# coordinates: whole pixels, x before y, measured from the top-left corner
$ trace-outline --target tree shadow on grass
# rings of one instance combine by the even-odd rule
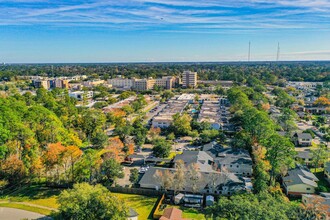
[[[11,197],[18,197],[23,199],[21,200],[28,199],[32,200],[39,199],[44,199],[49,198],[53,196],[58,196],[61,192],[63,190],[59,189],[49,188],[50,187],[35,185],[30,185],[32,186],[27,186],[23,187],[15,192],[9,195]]]

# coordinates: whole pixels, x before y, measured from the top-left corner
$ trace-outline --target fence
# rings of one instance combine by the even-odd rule
[[[130,194],[134,194],[148,196],[160,196],[164,193],[163,192],[155,190],[149,189],[137,188],[133,188],[115,187],[108,187],[108,189],[112,192],[119,193]]]

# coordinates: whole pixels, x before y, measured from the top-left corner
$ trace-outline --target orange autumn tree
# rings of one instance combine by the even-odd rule
[[[270,108],[270,104],[268,103],[263,103],[262,105],[262,109],[266,111],[268,111]]]
[[[8,177],[9,182],[16,182],[22,180],[26,174],[26,169],[23,163],[23,161],[18,158],[17,155],[11,155],[0,165],[1,173]]]
[[[330,101],[327,97],[321,96],[323,97],[319,97],[314,103],[314,105],[319,106],[330,106]]]
[[[65,147],[59,142],[57,143],[48,145],[46,150],[42,158],[43,164],[45,165],[46,171],[46,176],[49,172],[51,175],[54,174],[54,169],[55,171],[57,180],[59,180],[59,177],[60,167],[62,164],[62,159],[63,159],[62,155],[65,149]]]
[[[70,166],[71,177],[71,181],[74,181],[74,167],[75,163],[79,160],[83,153],[77,146],[70,146],[66,147],[63,153],[63,158],[66,162],[64,164],[65,167]]]
[[[123,150],[124,146],[123,142],[118,138],[120,137],[109,138],[109,145],[110,146],[106,147],[107,153],[104,154],[105,157],[109,159],[112,158],[116,160],[118,162],[122,162],[124,158]]]
[[[149,136],[151,140],[154,140],[158,135],[159,137],[160,132],[161,134],[161,129],[159,128],[151,127],[148,133],[148,137]]]

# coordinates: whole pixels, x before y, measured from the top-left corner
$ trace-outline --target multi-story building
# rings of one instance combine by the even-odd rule
[[[85,87],[92,87],[102,85],[104,84],[104,80],[95,80],[91,81],[84,81],[83,84]]]
[[[78,101],[82,101],[84,98],[89,99],[91,99],[93,96],[93,91],[85,91],[87,92],[81,91],[74,91],[76,92],[71,92],[70,91],[69,96],[74,98],[78,100]]]
[[[183,87],[187,88],[189,87],[193,87],[194,89],[197,85],[197,72],[185,71],[184,71],[182,75],[182,79]]]
[[[168,89],[172,89],[174,87],[175,81],[175,77],[169,76],[164,76],[164,77],[156,79],[155,84],[156,85],[163,88]]]
[[[144,91],[151,90],[154,86],[156,82],[156,80],[151,78],[147,78],[149,79],[134,79],[134,81],[133,86],[134,90],[140,91]]]
[[[127,89],[131,89],[133,87],[134,81],[133,79],[123,78],[113,78],[108,80],[108,84],[111,84],[113,87],[118,88]]]
[[[48,90],[50,87],[50,81],[46,80],[36,79],[38,80],[33,80],[33,83],[34,87],[39,88],[44,88]]]

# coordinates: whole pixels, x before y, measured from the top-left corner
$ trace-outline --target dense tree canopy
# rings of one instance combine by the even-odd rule
[[[66,219],[84,220],[86,219],[97,220],[95,219],[114,220],[126,220],[128,213],[128,209],[125,205],[125,203],[114,196],[104,187],[100,185],[92,186],[86,183],[82,183],[74,185],[73,189],[66,190],[61,193],[58,199],[60,215],[61,218]]]

